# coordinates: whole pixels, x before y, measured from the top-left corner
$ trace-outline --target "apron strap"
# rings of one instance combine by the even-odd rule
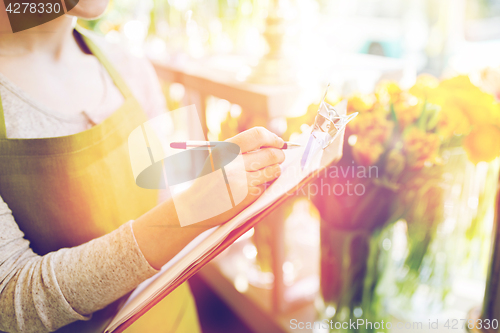
[[[7,137],[6,133],[6,129],[4,115],[3,107],[2,103],[1,94],[0,97],[0,140],[2,139],[6,139]]]
[[[134,97],[128,86],[119,73],[107,58],[104,54],[90,38],[85,34],[85,29],[77,25],[75,29],[78,35],[82,37],[85,44],[88,48],[91,53],[98,59],[105,68],[112,79],[114,83],[120,91],[125,97]]]

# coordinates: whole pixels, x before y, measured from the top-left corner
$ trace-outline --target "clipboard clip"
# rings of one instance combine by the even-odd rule
[[[310,136],[302,157],[301,160],[301,167],[303,171],[308,165],[313,156],[315,156],[318,151],[326,149],[337,137],[351,120],[357,116],[357,112],[346,116],[347,101],[343,100],[334,107],[325,101],[330,84],[328,84],[323,98],[320,104]]]

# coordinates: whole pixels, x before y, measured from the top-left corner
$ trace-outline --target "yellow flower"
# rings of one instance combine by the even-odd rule
[[[394,111],[400,127],[403,129],[417,120],[421,113],[423,109],[423,104],[419,103],[411,105],[407,100],[401,100],[393,104]]]
[[[374,105],[373,110],[372,108],[371,113],[376,114],[381,116],[386,117],[389,112],[389,107],[387,106],[385,106],[378,102],[377,101]]]
[[[394,125],[392,121],[387,120],[385,116],[378,113],[368,112],[370,113],[362,113],[351,122],[348,126],[351,133],[357,135],[357,141],[352,148],[353,157],[358,164],[366,166],[372,165],[376,163],[384,151],[384,144],[392,133]]]
[[[409,93],[413,95],[422,100],[426,100],[430,97],[436,87],[437,88],[439,85],[439,80],[435,77],[431,75],[427,74],[423,74],[418,77],[414,86],[409,89]]]
[[[470,80],[469,76],[465,75],[460,75],[444,80],[440,83],[440,87],[456,90],[467,90],[478,89]]]
[[[477,89],[463,90],[456,90],[447,98],[443,104],[449,103],[453,103],[460,108],[466,117],[468,118],[471,125],[489,124],[493,119],[498,118],[499,109],[497,103],[492,95],[486,93],[476,88]]]
[[[403,140],[404,150],[407,156],[407,160],[409,165],[416,169],[421,168],[427,163],[436,163],[441,142],[440,141],[439,136],[433,133],[427,133],[413,126],[405,135]]]
[[[456,134],[468,134],[472,127],[490,124],[495,124],[500,126],[500,105],[491,94],[485,92],[473,84],[471,82],[468,76],[461,75],[447,80],[442,81],[429,97],[429,101],[442,107],[439,124],[439,132],[446,137]]]
[[[458,99],[462,101],[466,101],[471,99],[475,95],[481,94],[482,92],[479,88],[472,84],[468,76],[461,75],[443,81],[430,93],[428,97],[428,101],[434,104],[442,105],[446,102],[450,100],[454,101]]]
[[[482,92],[476,94],[468,96],[467,102],[464,102],[464,111],[467,115],[472,125],[484,125],[493,123],[498,124],[500,123],[500,108],[498,103],[497,103],[492,95]]]
[[[347,109],[348,113],[359,112],[365,112],[369,111],[373,108],[375,101],[375,99],[373,95],[356,94],[349,98],[348,103]]]
[[[383,104],[387,104],[391,102],[394,103],[400,100],[400,97],[403,91],[396,82],[390,81],[383,81],[376,85],[375,94],[379,102]]]
[[[375,164],[378,161],[384,150],[383,145],[379,143],[368,138],[363,137],[358,139],[355,145],[353,146],[352,151],[354,159],[359,165],[368,166]]]
[[[467,116],[463,112],[461,107],[452,102],[446,102],[442,107],[439,116],[438,132],[445,138],[449,138],[454,135],[458,135],[465,134],[469,133],[471,127],[470,122]]]
[[[384,143],[388,138],[392,132],[394,125],[394,123],[388,120],[382,115],[374,113],[363,113],[354,118],[349,125],[349,130],[360,138],[366,138],[377,143]]]
[[[482,161],[490,162],[500,155],[500,128],[493,125],[483,125],[475,128],[464,140],[464,148],[467,153],[470,160],[475,164],[476,164]]]

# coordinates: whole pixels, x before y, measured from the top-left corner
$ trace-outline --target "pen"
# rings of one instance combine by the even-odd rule
[[[180,149],[201,148],[210,148],[215,147],[218,142],[196,141],[187,141],[185,142],[174,142],[170,143],[170,147],[176,149]],[[289,142],[285,142],[283,146],[279,149],[285,150],[288,149],[292,149],[300,147],[300,144]],[[267,146],[262,146],[261,149],[268,148],[273,148],[275,147]]]

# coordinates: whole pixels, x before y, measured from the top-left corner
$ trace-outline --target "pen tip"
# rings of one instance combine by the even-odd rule
[[[284,146],[285,149],[290,149],[297,148],[301,146],[300,144],[290,142],[286,142]]]

